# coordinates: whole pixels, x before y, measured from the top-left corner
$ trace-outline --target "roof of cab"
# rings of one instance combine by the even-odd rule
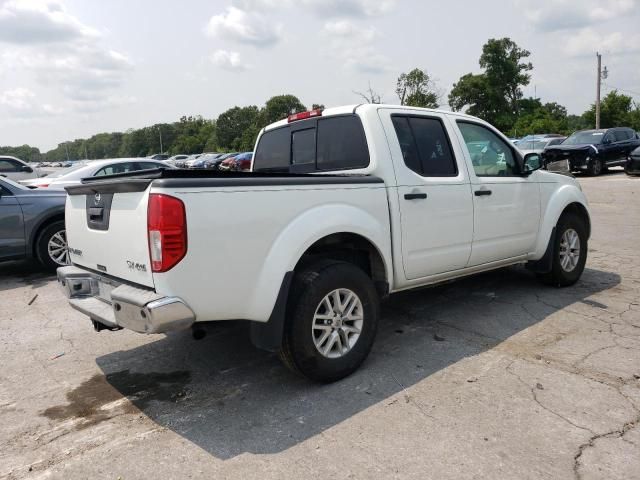
[[[453,115],[464,118],[475,119],[475,117],[462,113],[436,109],[431,109],[416,107],[405,106],[394,104],[352,104],[342,106],[327,108],[322,111],[322,117],[348,114],[370,110],[376,110],[390,108],[408,110],[414,110],[418,112],[429,112],[433,113]],[[267,131],[289,124],[288,119],[286,118],[266,126],[263,131]]]

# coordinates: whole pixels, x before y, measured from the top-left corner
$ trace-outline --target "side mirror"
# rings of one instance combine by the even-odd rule
[[[529,174],[536,170],[542,168],[542,159],[540,155],[536,153],[530,153],[525,156],[524,161],[524,174]]]
[[[603,144],[607,145],[612,143],[611,139],[609,137],[605,137],[602,142]]]
[[[22,171],[27,173],[31,173],[33,172],[33,168],[27,165],[23,165],[21,169]]]

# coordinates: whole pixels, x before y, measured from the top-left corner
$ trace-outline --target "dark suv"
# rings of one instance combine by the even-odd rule
[[[640,137],[632,128],[617,127],[608,129],[592,130],[586,130],[575,132],[560,145],[547,148],[543,153],[543,160],[545,164],[564,160],[568,160],[570,171],[585,171],[591,175],[598,175],[609,167],[616,166],[624,166],[631,151],[640,146]]]

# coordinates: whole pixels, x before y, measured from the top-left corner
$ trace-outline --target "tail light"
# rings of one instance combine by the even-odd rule
[[[187,233],[186,214],[184,204],[180,199],[162,194],[150,194],[148,205],[148,219],[147,217],[149,247],[152,271],[158,273],[165,272],[171,269],[185,257],[187,250]]]

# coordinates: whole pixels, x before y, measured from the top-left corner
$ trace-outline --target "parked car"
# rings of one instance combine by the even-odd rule
[[[116,159],[98,160],[92,161],[87,164],[80,164],[44,177],[20,182],[24,185],[33,188],[42,188],[57,189],[61,190],[70,185],[75,185],[81,183],[82,178],[93,177],[97,177],[119,173],[123,173],[148,169],[164,168],[168,169],[173,167],[161,161],[151,160],[144,158],[131,158],[127,159]]]
[[[529,153],[536,153],[541,155],[544,150],[549,147],[562,144],[562,143],[567,137],[559,136],[561,137],[539,137],[541,138],[534,137],[528,140],[522,140],[518,142],[517,146],[520,151],[525,155]]]
[[[30,258],[35,258],[45,267],[51,269],[68,264],[68,257],[64,218],[64,211],[66,196],[66,192],[62,191],[32,190],[6,178],[0,178],[0,261]]]
[[[235,157],[235,167],[236,171],[249,171],[251,167],[251,164],[253,156],[253,152],[245,152]]]
[[[205,163],[207,159],[220,155],[216,153],[204,153],[193,157],[186,161],[185,168],[205,168]]]
[[[528,135],[519,139],[515,142],[515,145],[519,147],[521,143],[525,143],[533,140],[537,140],[551,138],[557,138],[562,137],[567,138],[560,134],[549,133],[545,133],[547,134],[536,134]]]
[[[126,328],[143,333],[157,333],[193,327],[200,337],[202,322],[235,319],[250,320],[252,341],[261,348],[278,351],[286,366],[314,380],[326,382],[339,379],[355,371],[371,351],[380,315],[379,300],[392,293],[437,283],[514,264],[525,263],[546,283],[561,287],[574,284],[584,271],[591,228],[587,200],[575,178],[542,171],[539,155],[531,154],[526,161],[508,139],[486,122],[464,114],[400,106],[368,104],[298,113],[260,131],[251,172],[230,178],[216,172],[177,170],[154,171],[69,187],[66,217],[72,266],[60,268],[57,276],[73,307],[90,317],[96,330]],[[486,147],[474,154],[466,145],[482,142]],[[223,215],[211,215],[212,204]],[[90,219],[88,210],[100,212]]]
[[[568,159],[570,171],[582,171],[594,176],[598,175],[609,167],[625,165],[629,154],[640,145],[640,136],[631,128],[618,127],[609,129],[591,130],[586,130],[575,132],[560,145],[547,148],[543,154],[544,163],[549,163]]]
[[[219,154],[214,157],[213,155],[207,159],[204,164],[204,168],[218,170],[222,162],[239,154],[237,152]]]
[[[249,171],[251,166],[251,161],[253,156],[253,152],[245,152],[225,159],[221,162],[218,168],[221,171]]]
[[[162,161],[166,160],[171,156],[168,154],[155,154],[150,156],[146,158],[148,158],[153,160],[157,160]]]
[[[0,156],[0,176],[8,178],[15,181],[33,178],[38,178],[38,171],[27,163],[13,156],[6,156]]]
[[[170,165],[175,166],[177,167],[177,163],[182,161],[182,162],[188,159],[189,155],[180,154],[169,157],[166,161],[165,159],[164,162]]]
[[[185,158],[183,159],[179,159],[174,162],[174,166],[178,168],[186,168],[186,164],[188,161],[199,157],[202,154],[196,154],[194,155],[189,155]]]
[[[629,175],[640,175],[640,147],[638,147],[630,153],[630,154],[625,165],[625,172]]]

